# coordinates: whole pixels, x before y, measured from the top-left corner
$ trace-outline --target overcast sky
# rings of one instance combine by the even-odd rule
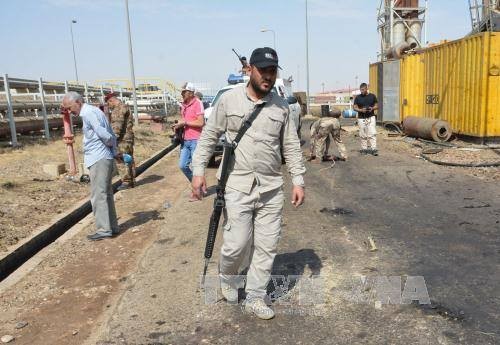
[[[249,57],[254,47],[274,45],[272,32],[260,33],[261,27],[275,30],[278,55],[285,76],[294,75],[295,88],[306,89],[305,28],[305,0],[129,0],[136,77],[160,77],[181,85],[182,81],[206,82],[217,88],[224,85],[228,74],[238,70],[239,64],[231,48]],[[124,0],[0,0],[0,72],[13,77],[35,79],[41,76],[50,81],[75,80],[69,23],[75,18],[74,30],[79,79],[90,82],[101,79],[129,78],[129,67]],[[309,44],[311,92],[321,91],[323,82],[327,90],[355,85],[355,76],[359,76],[359,82],[368,80],[368,63],[376,61],[379,40],[376,28],[376,10],[380,0],[309,0]],[[444,39],[459,39],[471,30],[467,0],[429,0],[428,41],[435,42]]]

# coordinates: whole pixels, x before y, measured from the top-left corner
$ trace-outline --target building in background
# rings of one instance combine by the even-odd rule
[[[348,106],[352,100],[356,95],[360,93],[358,89],[350,88],[341,89],[323,92],[318,93],[312,97],[311,102],[317,104],[327,104],[339,106]]]

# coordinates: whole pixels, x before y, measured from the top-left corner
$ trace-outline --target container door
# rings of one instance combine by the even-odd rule
[[[383,106],[382,121],[399,122],[400,120],[400,109],[399,105],[400,99],[399,89],[400,85],[400,59],[395,61],[390,61],[384,62],[383,73],[383,88],[382,102]]]

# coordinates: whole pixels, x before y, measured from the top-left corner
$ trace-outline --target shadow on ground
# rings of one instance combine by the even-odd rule
[[[119,225],[120,230],[120,234],[124,233],[128,230],[135,227],[145,224],[152,220],[159,220],[164,219],[156,209],[151,211],[142,211],[133,213],[133,218],[129,219],[123,223]]]
[[[323,266],[321,260],[313,249],[301,249],[294,253],[284,253],[276,256],[271,274],[272,279],[270,281],[267,288],[267,293],[271,300],[273,301],[285,295],[294,288],[298,281],[302,279],[307,267],[311,273],[306,278],[310,278],[314,276],[319,276]]]
[[[136,182],[136,187],[139,186],[141,186],[149,183],[153,183],[158,181],[164,179],[164,176],[156,175],[157,174],[152,174]]]

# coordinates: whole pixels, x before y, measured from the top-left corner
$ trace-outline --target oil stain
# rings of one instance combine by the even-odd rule
[[[344,208],[322,208],[320,211],[320,213],[326,213],[326,214],[335,216],[338,215],[352,215],[354,212],[351,210]]]

